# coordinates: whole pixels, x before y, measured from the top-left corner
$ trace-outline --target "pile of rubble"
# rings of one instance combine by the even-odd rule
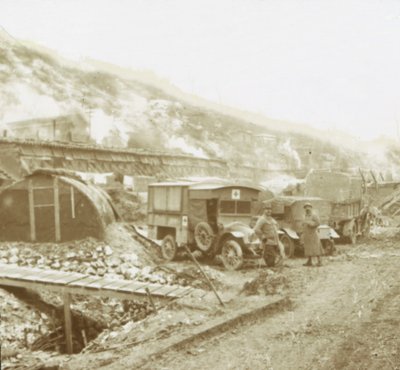
[[[59,245],[50,244],[38,246],[33,244],[17,243],[2,243],[0,246],[0,263],[13,264],[20,266],[24,266],[83,273],[92,275],[105,276],[112,278],[119,278],[134,279],[140,276],[144,279],[149,277],[150,266],[143,267],[137,256],[132,253],[128,253],[120,255],[114,255],[112,248],[108,245],[97,241],[93,239],[87,239],[79,242],[65,243],[62,250]],[[160,280],[153,277],[152,280]]]
[[[41,336],[51,331],[52,327],[52,320],[46,314],[34,309],[27,304],[15,298],[14,295],[4,290],[0,290],[0,310],[1,314],[0,327],[0,335],[3,348],[12,348],[29,347]]]
[[[0,243],[0,263],[39,268],[44,269],[50,269],[94,275],[112,279],[122,279],[164,284],[177,284],[185,286],[190,285],[199,288],[209,289],[197,267],[178,264],[173,268],[158,264],[158,257],[135,240],[122,224],[112,224],[107,230],[107,234],[104,242],[91,238],[58,244],[54,243],[39,244],[18,242],[6,242]],[[204,269],[216,285],[222,280],[222,275],[205,265]]]
[[[192,285],[193,281],[197,287],[206,287],[201,279],[201,274],[194,268],[187,268],[186,271],[176,271],[154,265],[143,265],[143,262],[133,253],[126,252],[121,254],[117,253],[107,244],[90,239],[69,243],[65,243],[63,251],[60,246],[51,244],[39,246],[33,244],[19,243],[0,243],[0,263],[22,266],[33,267],[94,275],[112,279],[122,279],[164,284],[169,284]],[[44,248],[49,249],[49,252],[43,251]],[[51,252],[53,246],[55,251]]]

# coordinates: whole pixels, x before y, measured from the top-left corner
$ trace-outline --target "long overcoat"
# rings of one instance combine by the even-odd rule
[[[321,243],[318,234],[317,229],[320,224],[319,218],[314,212],[309,215],[305,215],[303,227],[303,233],[302,237],[304,244],[304,253],[306,257],[319,256],[323,254]]]

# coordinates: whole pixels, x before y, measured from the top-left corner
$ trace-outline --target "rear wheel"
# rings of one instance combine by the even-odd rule
[[[333,239],[323,239],[325,240],[321,240],[322,245],[324,253],[324,254],[329,256],[333,255],[336,250],[335,244]]]
[[[211,252],[215,236],[214,232],[210,225],[206,222],[200,222],[195,226],[194,235],[197,247],[203,252],[206,253]]]
[[[227,239],[223,244],[221,251],[221,257],[224,267],[228,270],[237,270],[242,266],[243,262],[243,254],[242,249],[240,245],[236,240],[232,239]]]
[[[177,252],[177,247],[176,242],[173,236],[171,235],[166,235],[163,239],[161,245],[161,252],[164,259],[168,261],[172,261],[176,256]]]
[[[287,234],[283,234],[280,238],[280,240],[284,247],[285,254],[287,258],[290,258],[294,256],[295,246],[293,241]]]
[[[348,241],[353,245],[355,245],[357,241],[357,234],[356,225],[354,224],[348,236]]]

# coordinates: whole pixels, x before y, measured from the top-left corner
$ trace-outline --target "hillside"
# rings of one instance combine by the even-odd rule
[[[21,120],[79,112],[90,119],[92,138],[102,145],[155,148],[190,154],[205,158],[219,158],[241,164],[273,169],[293,169],[327,166],[344,169],[371,166],[371,161],[356,153],[334,145],[314,130],[314,136],[310,136],[311,129],[304,134],[287,130],[294,129],[297,125],[264,118],[264,123],[257,114],[250,114],[198,100],[199,106],[194,105],[195,97],[178,92],[172,96],[173,89],[162,89],[136,79],[123,77],[122,69],[99,63],[85,63],[85,67],[73,64],[40,49],[26,46],[0,29],[0,98],[3,103],[0,107],[0,124]],[[253,136],[262,134],[274,135],[275,140],[264,143]],[[248,121],[242,117],[255,118]],[[237,113],[236,117],[226,113]],[[104,70],[95,69],[102,66]]]

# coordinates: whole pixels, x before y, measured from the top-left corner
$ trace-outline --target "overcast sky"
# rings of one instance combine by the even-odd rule
[[[0,0],[0,24],[14,37],[34,41],[74,59],[86,56],[135,69],[148,69],[165,78],[183,90],[214,101],[263,114],[269,117],[305,123],[323,128],[336,128],[363,138],[372,138],[382,134],[396,138],[400,117],[400,0],[198,0],[4,0]]]

